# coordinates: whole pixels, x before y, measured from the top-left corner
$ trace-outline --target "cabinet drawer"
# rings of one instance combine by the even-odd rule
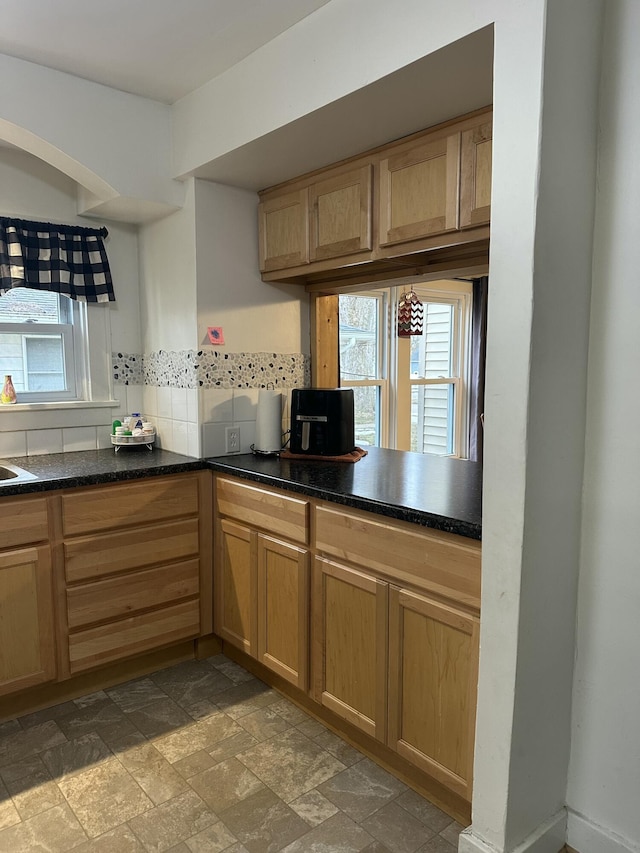
[[[159,610],[130,617],[116,622],[71,634],[69,638],[69,650],[70,670],[72,674],[106,663],[196,636],[200,633],[199,603],[196,599]]]
[[[198,476],[153,478],[137,482],[106,486],[98,489],[84,490],[63,495],[62,500],[63,522],[63,534],[68,535],[80,534],[156,522],[164,519],[196,515],[198,511]]]
[[[23,498],[14,500],[2,500],[1,510],[2,514],[2,537],[0,543],[0,547],[6,548],[48,540],[47,502],[45,498]]]
[[[308,528],[309,504],[307,500],[294,498],[281,493],[258,488],[223,478],[218,478],[216,489],[218,513],[267,531],[273,534],[281,535],[297,543],[308,544]]]
[[[477,609],[480,607],[481,552],[480,543],[461,537],[437,531],[415,531],[415,526],[376,520],[365,513],[358,514],[319,505],[316,509],[316,546],[319,551],[383,573],[391,578],[415,585]]]
[[[199,591],[199,561],[195,559],[188,561],[76,586],[67,591],[68,624],[71,630],[111,619],[119,619],[137,612],[169,604],[197,595]]]
[[[79,538],[64,544],[66,581],[70,583],[96,578],[187,558],[199,554],[198,520],[194,518],[136,529]]]

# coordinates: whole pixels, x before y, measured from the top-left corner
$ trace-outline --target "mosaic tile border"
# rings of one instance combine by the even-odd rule
[[[276,388],[306,387],[310,385],[310,357],[304,353],[283,354],[267,352],[249,353],[228,353],[218,350],[205,350],[169,351],[162,350],[143,355],[135,354],[112,353],[113,375],[114,383],[123,385],[138,384],[184,388],[263,388],[269,386]]]

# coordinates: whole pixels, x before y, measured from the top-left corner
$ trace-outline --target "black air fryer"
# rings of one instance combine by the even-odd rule
[[[291,404],[291,430],[290,451],[297,454],[339,456],[353,451],[355,446],[354,431],[354,398],[352,389],[293,389]]]

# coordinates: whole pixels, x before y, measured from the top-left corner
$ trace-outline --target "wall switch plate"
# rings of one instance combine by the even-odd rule
[[[225,428],[225,453],[229,454],[240,453],[241,446],[240,441],[240,426],[230,426]]]

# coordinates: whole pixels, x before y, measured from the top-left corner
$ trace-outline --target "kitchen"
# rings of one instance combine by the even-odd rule
[[[621,627],[635,625],[633,595],[617,596],[615,589],[635,589],[623,520],[636,505],[626,455],[598,432],[597,395],[605,388],[623,421],[634,423],[636,403],[590,369],[587,418],[590,453],[586,460],[583,511],[589,523],[579,531],[585,414],[588,295],[578,282],[590,281],[591,234],[588,211],[593,209],[589,138],[599,50],[598,3],[570,21],[556,5],[530,2],[512,12],[507,3],[452,4],[446,9],[408,3],[404,20],[389,20],[380,7],[350,3],[341,16],[330,3],[310,28],[298,27],[227,75],[174,106],[176,162],[159,170],[162,175],[185,175],[202,163],[223,159],[231,171],[236,150],[296,122],[314,111],[490,23],[495,22],[494,100],[496,140],[493,200],[485,500],[483,524],[483,612],[473,825],[478,839],[465,849],[510,849],[556,815],[561,825],[569,803],[569,844],[582,851],[624,844],[610,839],[640,837],[632,796],[637,787],[629,761],[625,726],[601,727],[615,716],[608,697],[619,697],[621,707],[637,708],[637,693],[613,672],[622,648],[629,657],[622,668],[633,672],[633,643]],[[144,352],[196,350],[208,325],[223,326],[239,352],[266,351],[308,353],[295,287],[260,288],[256,272],[242,271],[247,241],[238,234],[255,228],[255,196],[246,189],[188,181],[185,206],[172,217],[140,227],[141,310],[123,287],[112,332],[115,352],[140,352],[135,319],[144,316]],[[93,127],[56,129],[57,165],[71,170],[82,164],[103,181],[75,173],[87,183],[87,203],[109,184],[125,198],[180,204],[170,181],[145,180],[125,168],[135,144],[168,163],[169,152],[161,150],[167,110],[104,92],[103,113],[91,112]],[[621,224],[613,237],[597,218],[592,341],[595,365],[624,356],[624,339],[608,332],[607,305],[619,323],[633,316],[636,297],[627,282],[633,236],[626,236],[628,213],[616,169],[634,161],[623,140],[633,138],[632,108],[622,109],[629,91],[622,78],[604,75],[605,141],[602,166],[611,180],[601,200],[603,214],[616,210]],[[15,127],[25,127],[42,140],[53,134],[35,67],[25,68],[3,57],[2,69],[14,92],[29,87],[29,101],[2,104],[3,136],[16,144]],[[637,23],[631,3],[607,8],[604,68],[615,55],[630,74],[636,61],[626,51],[626,36]],[[252,129],[242,134],[222,86],[252,106]],[[53,211],[25,205],[25,196],[14,214],[69,221],[65,201]],[[553,697],[554,715],[526,713],[540,698],[540,662],[544,661],[544,692]],[[108,125],[128,127],[133,113],[149,132],[147,140],[109,133]],[[622,504],[598,479],[611,462],[626,501]],[[316,57],[315,71],[341,56],[340,74],[312,75],[299,55]],[[600,565],[612,566],[602,549],[614,554],[617,582],[603,594]],[[117,205],[112,199],[108,226],[133,246],[136,228],[112,223]],[[580,607],[573,719],[571,723],[575,609]],[[552,334],[561,308],[569,317],[570,338]],[[588,780],[607,772],[607,797],[594,791]],[[570,94],[562,86],[568,67],[581,76]],[[257,292],[261,301],[260,320],[244,309]],[[545,95],[561,102],[555,112],[539,92],[544,59]],[[578,551],[582,534],[581,590],[576,598]],[[283,343],[278,336],[297,320],[298,333]],[[187,310],[176,316],[175,281]],[[122,280],[129,280],[136,260],[120,265]],[[79,424],[76,416],[50,425],[56,430]],[[544,487],[546,474],[556,485],[553,505]],[[213,278],[205,259],[215,254],[219,277]],[[366,63],[348,62],[355,42]],[[543,181],[539,198],[533,203],[538,164]],[[188,247],[203,256],[202,279]],[[529,407],[529,396],[544,393],[544,404]],[[543,50],[543,12],[547,10],[549,34]],[[81,97],[98,94],[86,84],[76,86]],[[301,69],[294,82],[285,71],[295,63]],[[568,143],[579,137],[583,161]],[[189,417],[174,431],[189,435]],[[166,240],[178,237],[179,252],[171,251]],[[531,303],[535,291],[536,315],[532,333]],[[558,354],[552,366],[539,352]],[[563,279],[555,294],[544,285]],[[94,428],[110,420],[91,415]],[[491,686],[498,676],[501,688],[495,696]],[[627,767],[622,777],[606,768]],[[597,625],[599,646],[590,646]],[[503,816],[523,812],[522,821]],[[546,145],[539,149],[540,125]],[[217,133],[208,132],[214,115]]]

